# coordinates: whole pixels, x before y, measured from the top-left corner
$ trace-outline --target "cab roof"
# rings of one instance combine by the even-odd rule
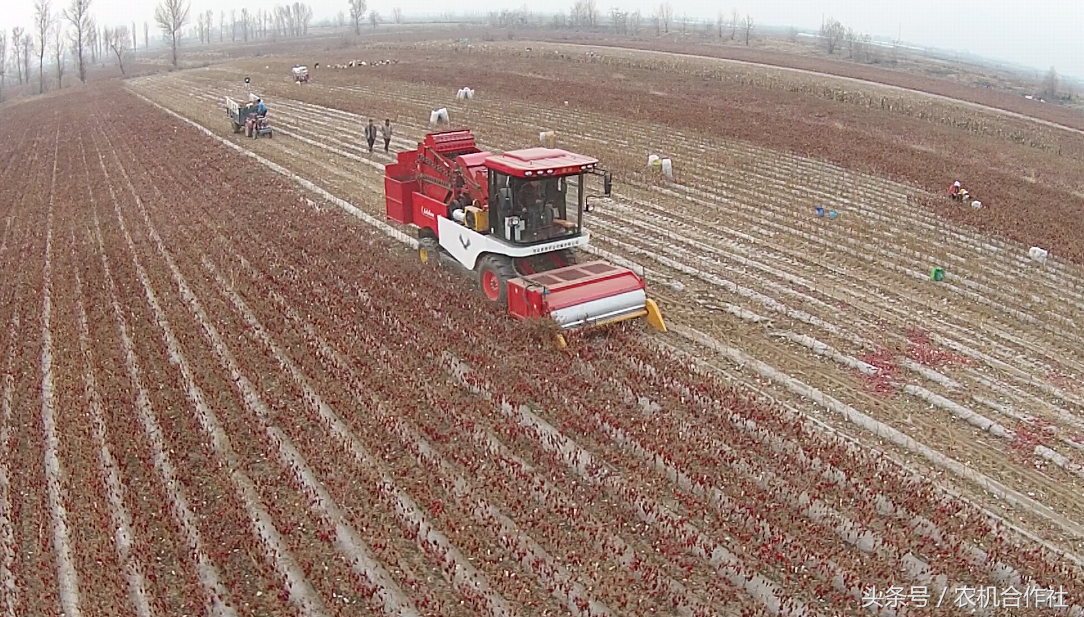
[[[525,149],[515,150],[489,156],[486,160],[486,167],[518,177],[527,177],[565,175],[576,173],[594,168],[600,162],[595,158],[558,149],[535,147]]]

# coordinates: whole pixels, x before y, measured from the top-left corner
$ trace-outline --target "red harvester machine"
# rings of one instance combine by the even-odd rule
[[[604,177],[604,194],[611,193],[611,176],[597,167],[599,160],[559,149],[531,148],[496,154],[479,150],[469,129],[428,133],[415,151],[399,152],[397,162],[385,167],[386,216],[398,223],[417,226],[420,260],[435,264],[447,259],[476,274],[486,298],[507,308],[518,319],[550,317],[567,330],[576,330],[643,317],[654,328],[663,332],[667,330],[656,302],[646,296],[645,281],[633,271],[603,261],[577,262],[575,248],[589,244],[589,234],[581,227],[586,204],[585,181],[590,174]]]

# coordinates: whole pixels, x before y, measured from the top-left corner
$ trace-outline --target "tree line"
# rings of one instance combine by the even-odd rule
[[[611,30],[615,34],[635,36],[652,29],[658,37],[670,33],[672,28],[677,32],[679,25],[682,36],[688,34],[697,22],[686,14],[677,17],[670,1],[661,2],[647,16],[639,11],[629,11],[614,7],[604,16],[598,6],[597,0],[576,0],[568,10],[553,14],[550,27],[557,29],[596,30]],[[743,18],[735,8],[728,18],[720,11],[717,22],[700,22],[705,33],[712,37],[717,30],[718,38],[740,39],[749,46],[757,22],[747,13]],[[488,16],[489,23],[502,28],[530,26],[534,20],[528,8],[524,6],[517,10],[491,11]]]
[[[34,0],[33,24],[28,27],[16,26],[9,31],[0,26],[0,103],[4,100],[8,79],[20,85],[30,85],[35,77],[33,68],[37,68],[37,94],[43,94],[47,88],[46,65],[47,60],[58,88],[62,87],[70,63],[80,83],[86,83],[88,66],[114,59],[123,76],[126,60],[142,43],[144,50],[149,50],[152,24],[144,20],[141,34],[135,24],[99,25],[92,13],[92,0],[69,0],[66,6],[55,7],[52,0]],[[313,18],[313,8],[302,2],[277,6],[272,10],[251,10],[231,11],[228,21],[224,10],[220,12],[216,30],[213,10],[196,14],[194,27],[186,31],[184,27],[192,25],[189,0],[160,0],[154,11],[153,24],[170,50],[171,65],[178,67],[178,49],[185,35],[204,43],[212,43],[216,33],[219,42],[223,42],[228,29],[231,42],[269,36],[306,36]]]

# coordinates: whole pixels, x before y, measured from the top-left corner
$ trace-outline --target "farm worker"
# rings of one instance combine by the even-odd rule
[[[374,124],[372,119],[369,119],[369,122],[366,128],[366,137],[368,146],[368,150],[371,154],[377,135],[377,128]]]
[[[385,124],[381,127],[381,131],[384,141],[385,153],[389,152],[389,147],[390,143],[393,133],[393,129],[390,123],[390,119],[385,119]]]
[[[949,196],[955,199],[958,195],[961,189],[961,184],[959,181],[955,181],[953,185],[949,188]]]
[[[267,109],[266,105],[262,101],[262,99],[257,98],[257,115],[261,117],[267,115]]]

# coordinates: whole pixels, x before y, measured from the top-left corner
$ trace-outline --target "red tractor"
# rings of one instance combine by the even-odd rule
[[[417,227],[420,260],[430,264],[448,260],[476,274],[484,295],[519,319],[550,317],[566,330],[578,330],[642,317],[659,332],[667,330],[656,302],[646,296],[645,281],[631,270],[602,261],[577,262],[575,249],[589,243],[589,235],[581,226],[586,206],[585,181],[588,175],[602,175],[607,197],[611,191],[610,174],[597,168],[597,159],[557,149],[531,148],[497,154],[479,150],[469,129],[428,133],[415,151],[399,152],[397,162],[385,167],[386,212],[390,220]]]

